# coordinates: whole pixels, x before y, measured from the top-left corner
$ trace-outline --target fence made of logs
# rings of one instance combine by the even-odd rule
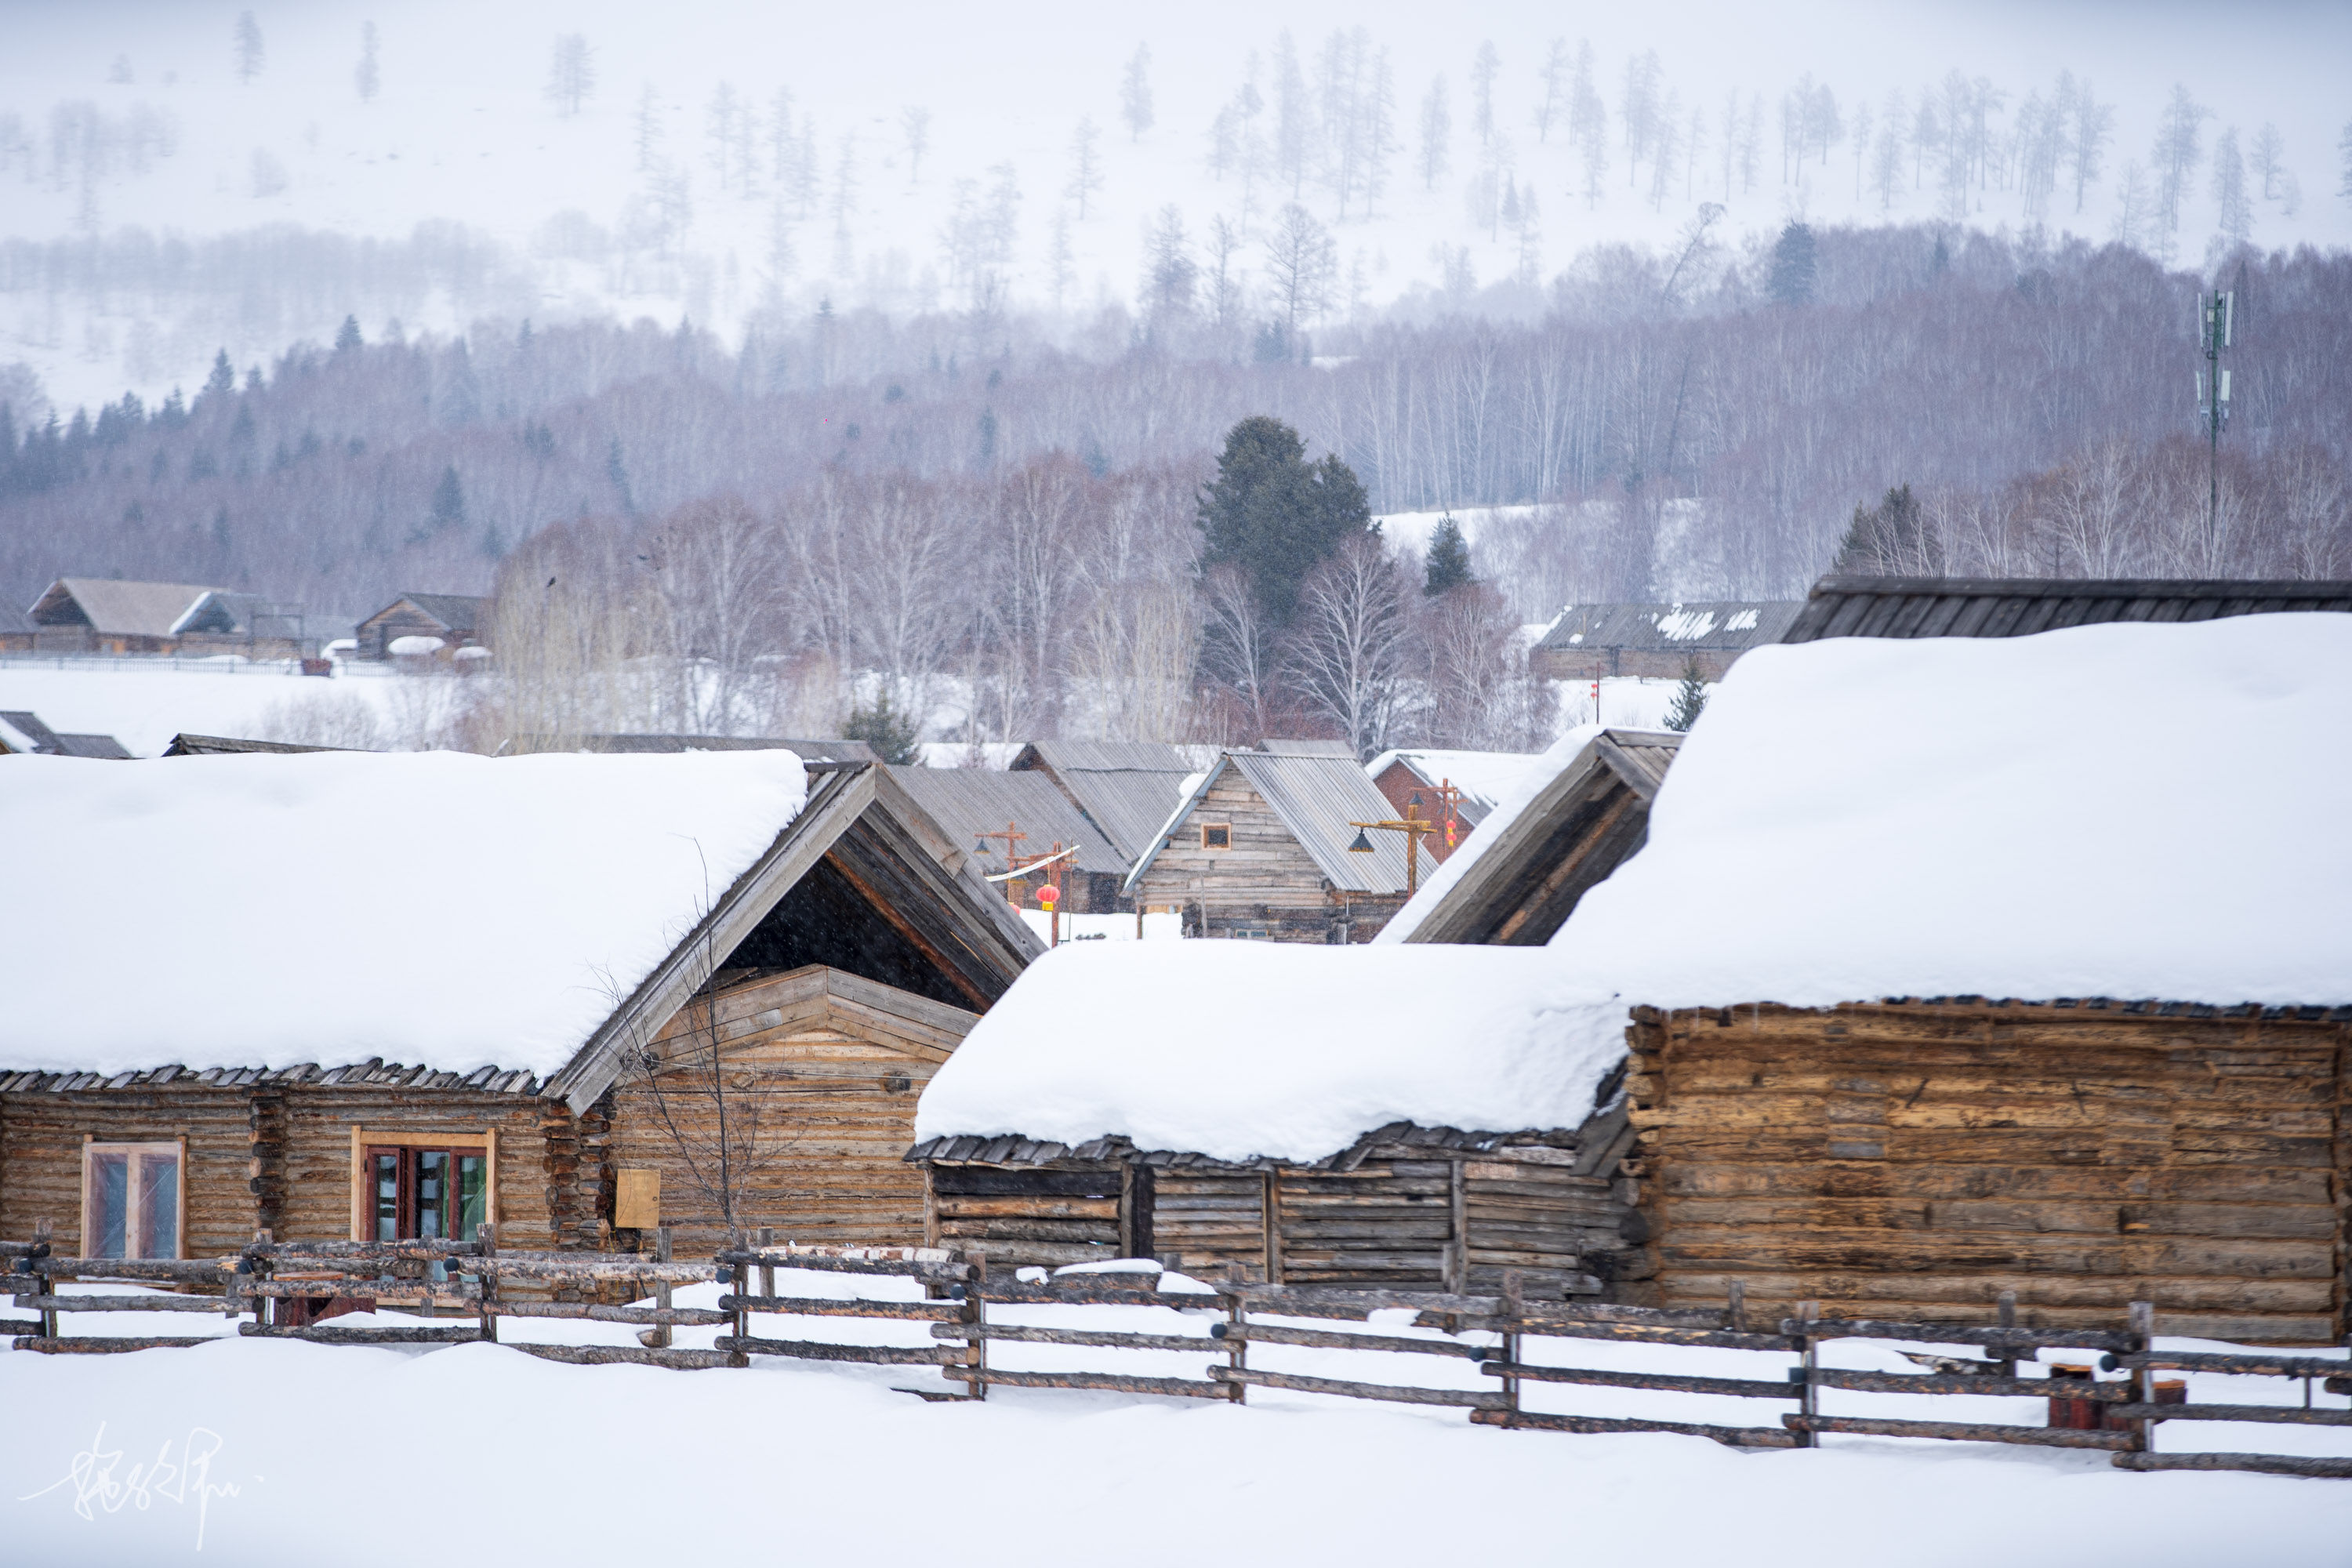
[[[97,1353],[203,1344],[220,1335],[121,1337],[63,1332],[68,1313],[207,1312],[240,1318],[239,1335],[336,1344],[423,1345],[499,1342],[499,1319],[556,1319],[636,1327],[637,1345],[507,1344],[543,1359],[583,1364],[640,1363],[682,1370],[748,1366],[752,1356],[939,1368],[941,1387],[907,1390],[929,1399],[984,1400],[992,1387],[1101,1391],[1244,1403],[1252,1387],[1465,1410],[1470,1422],[1510,1429],[1583,1433],[1667,1432],[1747,1448],[1803,1448],[1828,1433],[2103,1450],[2127,1470],[2225,1469],[2352,1479],[2352,1458],[2157,1450],[2158,1424],[2189,1421],[2352,1426],[2352,1409],[2314,1406],[2313,1387],[2352,1394],[2352,1363],[2341,1358],[2157,1350],[2155,1311],[2143,1302],[2114,1331],[2021,1327],[2007,1294],[1993,1325],[1841,1319],[1805,1302],[1796,1316],[1754,1325],[1737,1290],[1724,1310],[1651,1309],[1528,1298],[1513,1275],[1495,1297],[1217,1280],[1193,1283],[1194,1294],[1163,1290],[1156,1275],[1096,1267],[1058,1276],[991,1279],[985,1258],[937,1248],[776,1246],[766,1237],[701,1262],[672,1260],[665,1233],[651,1254],[501,1253],[487,1226],[475,1242],[278,1243],[265,1233],[236,1255],[211,1260],[141,1261],[52,1256],[46,1238],[0,1245],[0,1283],[33,1318],[0,1321],[18,1352]],[[1784,1402],[1795,1407],[1767,1426],[1524,1410],[1528,1384],[1566,1384]],[[1491,1387],[1449,1388],[1303,1374],[1251,1364],[1253,1345],[1467,1360]],[[1762,1352],[1790,1358],[1775,1376],[1744,1378],[1574,1365],[1550,1358],[1579,1342]],[[1823,1414],[1821,1392],[2047,1399],[2044,1426]],[[991,1364],[992,1344],[1182,1352],[1207,1358],[1199,1376],[1143,1375],[1113,1370],[1023,1371]],[[990,1309],[1042,1306],[1177,1307],[1208,1318],[1203,1333],[1040,1326],[991,1320]],[[929,1324],[933,1345],[877,1344],[779,1338],[753,1331],[755,1318],[771,1315]],[[2183,1383],[2166,1372],[2301,1381],[2303,1405],[2188,1404]],[[779,1270],[906,1279],[923,1288],[921,1300],[846,1299],[780,1289]],[[1864,1371],[1822,1364],[1821,1346],[1841,1338],[1977,1350],[1975,1356],[1904,1352],[1919,1372]],[[427,1321],[341,1328],[313,1321],[320,1310],[414,1311]],[[81,1278],[172,1286],[173,1294],[61,1293],[56,1282]],[[1403,1309],[1426,1337],[1336,1326]],[[717,1308],[674,1307],[678,1284],[719,1283]],[[708,1351],[674,1345],[679,1327],[722,1328]],[[562,1299],[618,1290],[653,1299],[651,1307]],[[2085,1352],[2092,1360],[2041,1364],[2048,1351]],[[2021,1360],[2045,1375],[2020,1376]]]

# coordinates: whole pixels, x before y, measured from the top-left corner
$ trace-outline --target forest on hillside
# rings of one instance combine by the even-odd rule
[[[689,503],[731,499],[793,526],[827,486],[888,479],[936,500],[950,530],[978,521],[964,495],[1038,460],[1066,456],[1096,480],[1149,475],[1182,492],[1231,425],[1254,412],[1279,416],[1360,474],[1376,511],[1533,503],[1544,511],[1477,539],[1482,564],[1532,619],[1568,599],[1792,595],[1830,562],[1857,505],[1906,483],[1961,537],[1948,565],[2009,573],[2343,574],[2352,422],[2352,256],[2245,254],[2222,278],[2238,294],[2221,526],[2207,532],[2203,488],[2172,473],[2197,436],[2196,281],[2118,246],[2053,250],[1928,226],[1801,230],[1747,255],[1721,251],[1696,223],[1678,255],[1597,248],[1555,283],[1536,319],[1385,320],[1296,342],[1276,321],[1220,321],[1195,284],[1148,315],[1107,309],[1077,348],[1057,345],[1035,321],[980,311],[894,320],[868,311],[761,320],[733,346],[690,326],[484,323],[462,338],[298,344],[268,366],[220,363],[194,395],[31,418],[0,406],[0,590],[22,605],[59,574],[205,581],[355,615],[400,590],[481,591],[511,549],[553,521],[597,518],[648,528]],[[2095,546],[2016,513],[2032,477],[2088,465],[2113,469],[2125,517]],[[1172,509],[1170,560],[1187,559],[1190,521]],[[958,554],[983,576],[985,528]]]

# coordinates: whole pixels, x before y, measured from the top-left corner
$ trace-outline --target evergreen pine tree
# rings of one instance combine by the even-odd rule
[[[1767,292],[1776,303],[1793,306],[1810,303],[1813,297],[1817,271],[1815,238],[1808,224],[1793,220],[1786,225],[1774,247]]]
[[[1664,721],[1666,728],[1678,731],[1688,731],[1698,720],[1707,701],[1707,688],[1696,656],[1687,659],[1674,704]]]
[[[224,348],[217,352],[215,360],[201,394],[208,398],[225,396],[234,392],[236,385],[235,372]]]
[[[1467,545],[1458,524],[1450,512],[1442,518],[1433,531],[1426,563],[1423,590],[1425,596],[1437,596],[1454,588],[1475,584]]]
[[[463,525],[466,521],[466,508],[461,483],[454,464],[446,468],[432,498],[430,519],[433,531],[436,532]]]
[[[1275,624],[1286,626],[1294,613],[1300,585],[1307,574],[1351,535],[1376,532],[1365,489],[1351,469],[1334,454],[1310,465],[1298,433],[1276,418],[1262,416],[1244,419],[1230,431],[1218,462],[1218,475],[1201,498],[1197,521],[1204,535],[1203,570],[1229,563],[1245,573],[1261,608]]]
[[[843,738],[865,741],[886,764],[910,765],[918,761],[917,742],[919,730],[915,717],[895,710],[887,689],[884,689],[871,706],[856,705],[843,726]]]
[[[363,340],[355,315],[347,315],[337,332],[333,346],[336,353],[340,353],[362,348]]]
[[[611,438],[606,461],[606,475],[616,490],[624,514],[634,516],[636,510],[619,437],[615,436]]]

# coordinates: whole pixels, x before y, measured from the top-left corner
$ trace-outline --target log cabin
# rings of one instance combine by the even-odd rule
[[[1703,679],[1718,681],[1733,663],[1750,649],[1779,641],[1801,608],[1794,602],[1743,601],[1571,605],[1560,612],[1529,652],[1529,670],[1546,679],[1584,680],[1620,677],[1675,679],[1696,668]]]
[[[977,768],[932,768],[912,765],[891,768],[892,777],[956,840],[965,845],[989,875],[1014,871],[1014,856],[1024,867],[1063,851],[1065,858],[994,884],[1018,907],[1038,909],[1037,890],[1049,884],[1058,889],[1057,907],[1065,913],[1111,914],[1133,910],[1119,891],[1129,863],[1077,805],[1041,770],[1003,771]]]
[[[1636,1301],[1720,1305],[1734,1282],[1775,1315],[1807,1299],[1850,1316],[1984,1321],[2006,1290],[2030,1325],[2113,1326],[2134,1300],[2152,1301],[2169,1331],[2269,1343],[2338,1342],[2346,1333],[2352,1184],[2352,836],[2342,805],[2352,763],[2352,616],[2245,611],[2325,595],[2328,584],[1885,584],[1827,580],[1784,646],[1756,650],[1727,676],[1655,797],[1645,847],[1582,898],[1549,946],[1631,1004],[1627,1089],[1635,1142],[1625,1163],[1646,1256]],[[2216,741],[2259,742],[2259,763],[2229,767]]]
[[[1267,740],[1255,751],[1223,751],[1197,779],[1127,877],[1124,891],[1139,907],[1181,911],[1186,936],[1338,944],[1369,942],[1405,901],[1409,879],[1403,834],[1375,828],[1363,835],[1360,852],[1357,823],[1390,820],[1390,805],[1343,742]]]
[[[1480,824],[1481,837],[1431,878],[1375,940],[1386,944],[1399,942],[1540,946],[1555,935],[1585,893],[1641,848],[1645,840],[1650,805],[1682,742],[1680,733],[1587,726],[1572,731],[1523,767],[1517,784]]]
[[[908,1161],[925,1173],[931,1244],[982,1253],[1007,1266],[1058,1266],[1143,1257],[1190,1275],[1431,1290],[1496,1289],[1506,1269],[1519,1269],[1536,1294],[1592,1298],[1618,1292],[1639,1260],[1615,1168],[1631,1136],[1620,1088],[1622,1008],[1572,995],[1576,984],[1547,952],[1431,946],[1370,950],[1205,942],[1065,946],[1029,969],[925,1091]],[[1118,1028],[1069,1029],[1068,1020],[1116,1015]]]
[[[1429,860],[1442,864],[1453,855],[1503,799],[1516,792],[1529,767],[1540,764],[1540,754],[1424,749],[1386,751],[1366,764],[1366,770],[1389,805],[1391,816],[1402,818],[1408,814],[1439,823],[1439,830],[1422,838],[1423,849]]]
[[[1216,756],[1216,748],[1160,742],[1055,740],[1024,743],[1008,767],[1012,773],[1041,773],[1078,809],[1123,859],[1120,876],[1160,839],[1172,805],[1189,795],[1196,777]]]
[[[125,1258],[226,1253],[266,1227],[284,1240],[464,1236],[487,1219],[516,1248],[632,1249],[650,1226],[671,1225],[689,1249],[759,1226],[795,1237],[910,1242],[923,1235],[922,1182],[902,1161],[919,1089],[1041,946],[959,849],[876,764],[805,764],[789,750],[668,756],[230,755],[99,767],[68,759],[25,758],[0,775],[0,816],[27,828],[13,847],[51,895],[0,907],[0,1234],[53,1222],[58,1251]]]
[[[300,606],[270,603],[252,595],[201,585],[63,577],[53,582],[24,616],[26,632],[0,646],[43,653],[72,654],[208,656],[233,653],[250,658],[288,659],[316,658],[321,644]]]
[[[491,600],[480,596],[409,592],[402,594],[393,603],[358,623],[355,637],[357,658],[379,661],[394,657],[394,644],[404,638],[428,639],[437,645],[429,656],[443,662],[453,660],[458,649],[488,646]]]

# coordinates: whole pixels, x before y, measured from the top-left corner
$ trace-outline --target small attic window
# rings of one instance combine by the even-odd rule
[[[1204,824],[1200,826],[1201,847],[1204,849],[1226,849],[1231,847],[1231,824]]]

